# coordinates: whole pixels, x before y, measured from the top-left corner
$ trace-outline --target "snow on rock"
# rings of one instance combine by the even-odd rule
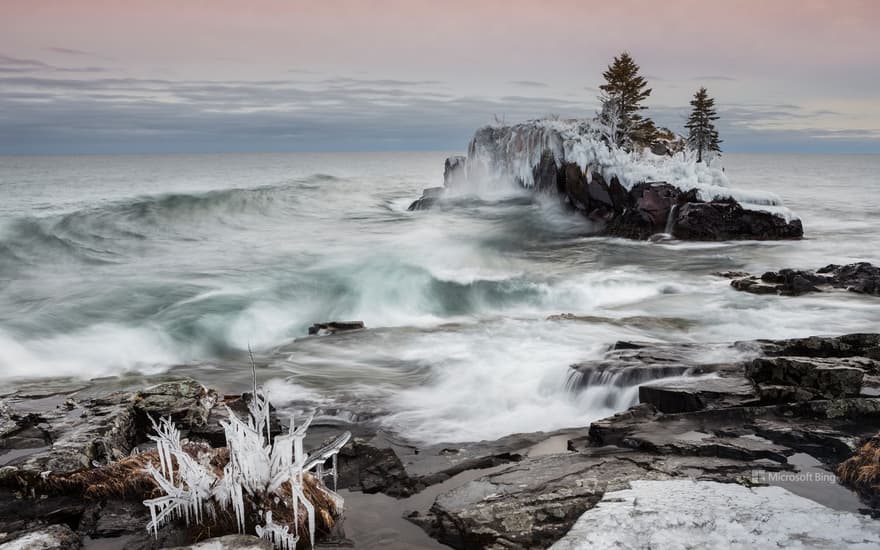
[[[4,543],[0,544],[0,550],[77,550],[81,545],[79,537],[66,525],[51,525],[46,527],[27,532],[15,538]]]
[[[606,493],[598,504],[579,518],[567,535],[552,545],[551,550],[577,550],[619,548],[662,548],[667,550],[686,549],[690,550],[723,548],[749,550],[758,549],[828,549],[832,548],[867,549],[880,548],[880,523],[867,517],[831,509],[778,487],[749,488],[739,485],[705,481],[671,480],[667,481],[633,481],[630,489]]]
[[[226,536],[209,539],[189,546],[175,548],[170,550],[272,550],[273,546],[268,542],[257,537],[248,535],[226,535]]]
[[[701,200],[708,201],[732,198],[740,202],[743,208],[768,212],[789,220],[797,218],[782,206],[781,199],[773,193],[756,191],[745,192],[728,189],[729,182],[723,170],[700,163],[684,155],[655,155],[648,150],[629,152],[604,144],[599,131],[590,122],[581,120],[548,120],[530,121],[510,126],[486,126],[478,129],[470,144],[466,164],[467,178],[472,186],[479,188],[505,183],[509,184],[518,183],[528,188],[535,187],[534,173],[546,151],[551,153],[558,169],[563,163],[575,163],[585,172],[600,173],[606,182],[616,178],[628,190],[640,182],[664,181],[673,184],[684,192],[695,188]]]

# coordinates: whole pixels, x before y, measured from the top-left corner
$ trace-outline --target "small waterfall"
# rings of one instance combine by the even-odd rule
[[[672,237],[677,215],[678,210],[679,206],[676,204],[671,206],[665,226],[664,233]]]

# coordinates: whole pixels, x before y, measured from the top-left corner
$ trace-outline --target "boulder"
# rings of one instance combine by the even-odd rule
[[[843,289],[856,293],[880,296],[880,268],[864,262],[842,266],[832,264],[814,271],[787,269],[783,269],[777,272],[766,272],[759,277],[743,273],[731,282],[731,286],[738,290],[758,294],[777,294],[791,296],[797,296],[808,293],[834,289]]]
[[[803,236],[803,227],[800,220],[787,221],[783,218],[768,212],[744,209],[738,202],[732,200],[723,202],[719,201],[705,203],[687,202],[679,208],[675,222],[675,237],[686,240],[711,241],[744,239],[757,240],[798,239]]]
[[[317,335],[321,336],[366,329],[363,321],[332,321],[334,322],[317,323],[308,328],[308,335]]]
[[[804,400],[820,398],[831,399],[856,396],[860,393],[864,373],[861,369],[844,366],[838,366],[832,361],[826,361],[808,358],[784,357],[774,357],[770,358],[757,358],[747,364],[745,374],[761,388],[772,387],[770,395],[779,400],[779,386],[792,388],[789,400]],[[762,395],[765,399],[769,395]]]
[[[215,390],[207,388],[197,381],[188,378],[159,384],[137,392],[134,402],[134,410],[140,416],[140,420],[144,433],[151,432],[150,418],[157,421],[162,417],[170,417],[180,429],[189,429],[193,427],[206,425],[209,414],[217,402],[219,396]]]

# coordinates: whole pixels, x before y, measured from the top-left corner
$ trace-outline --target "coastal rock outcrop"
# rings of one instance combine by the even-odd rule
[[[880,529],[868,520],[801,498],[795,494],[820,495],[850,511],[860,506],[856,496],[837,484],[831,471],[880,428],[880,398],[862,393],[861,377],[871,370],[873,360],[864,355],[875,353],[880,334],[734,343],[726,346],[729,351],[750,354],[754,357],[730,363],[706,363],[707,345],[621,342],[611,346],[605,359],[577,365],[572,390],[625,379],[639,383],[640,405],[590,424],[587,435],[568,439],[568,452],[521,459],[511,466],[503,466],[438,496],[428,511],[408,518],[453,548],[541,548],[546,547],[575,548],[585,540],[613,540],[621,534],[589,520],[603,514],[602,504],[649,482],[667,483],[683,492],[665,499],[660,491],[657,506],[673,509],[676,498],[701,500],[705,496],[699,483],[722,482],[732,495],[756,485],[774,484],[774,479],[822,479],[820,488],[808,483],[766,488],[777,504],[772,511],[781,517],[804,506],[832,522],[846,521],[859,536],[880,537]],[[712,530],[694,523],[694,540],[714,540]],[[734,503],[709,510],[719,518],[733,518]],[[780,540],[798,539],[797,529],[773,531]],[[829,540],[848,540],[849,533],[825,533]],[[771,386],[790,388],[795,391],[770,393],[761,390]],[[657,380],[666,366],[671,374],[690,376]],[[651,521],[636,521],[636,539]]]
[[[880,296],[880,268],[867,262],[860,262],[855,264],[841,265],[831,264],[814,271],[789,269],[783,269],[777,272],[766,272],[760,276],[753,276],[745,273],[731,281],[731,286],[737,290],[758,294],[776,294],[790,296],[799,296],[807,293],[834,290],[846,290],[854,293]]]
[[[623,341],[610,345],[604,357],[572,366],[568,387],[574,395],[600,385],[637,391],[640,403],[611,416],[555,432],[510,435],[494,441],[418,444],[407,441],[404,434],[385,433],[379,423],[349,417],[357,434],[339,454],[339,485],[387,504],[390,496],[401,500],[396,512],[453,548],[565,548],[589,534],[609,540],[618,535],[602,526],[603,507],[656,481],[675,490],[634,507],[633,536],[640,537],[646,530],[639,513],[690,499],[700,503],[711,495],[701,492],[707,482],[725,484],[718,494],[735,496],[749,487],[780,484],[784,476],[814,476],[811,483],[788,482],[766,493],[774,495],[773,515],[799,510],[797,494],[815,500],[808,506],[820,517],[856,526],[832,535],[844,541],[851,531],[874,537],[872,527],[851,513],[863,508],[880,513],[878,443],[880,412],[877,378],[880,373],[880,333],[714,344]],[[247,404],[248,395],[225,398],[191,380],[177,380],[134,391],[61,395],[52,397],[9,394],[0,404],[0,534],[0,544],[46,535],[69,537],[73,548],[87,537],[97,541],[113,538],[132,548],[179,547],[194,540],[185,528],[162,530],[158,542],[142,529],[149,515],[139,500],[121,496],[120,486],[141,495],[144,461],[156,456],[155,449],[129,454],[145,441],[143,416],[176,416],[195,454],[221,452],[212,438],[227,403],[236,411]],[[339,420],[329,420],[323,432],[319,425],[307,447],[321,447],[323,439],[339,430]],[[104,456],[90,456],[85,436],[118,449]],[[720,522],[738,509],[736,502],[714,505]],[[710,527],[688,523],[695,541],[712,535]],[[577,323],[577,316],[561,315],[548,322]],[[834,472],[859,492],[858,496],[836,482]],[[786,531],[774,529],[773,536],[788,541]]]
[[[514,184],[542,193],[556,194],[566,203],[592,221],[600,234],[642,240],[658,235],[688,240],[797,239],[803,236],[803,224],[783,206],[778,197],[770,193],[738,192],[727,187],[726,177],[721,170],[667,155],[668,146],[657,154],[650,149],[637,153],[628,153],[606,145],[595,129],[586,121],[537,120],[511,126],[489,126],[478,129],[470,144],[467,157],[457,156],[446,159],[443,188],[428,188],[409,210],[428,209],[454,188],[458,195],[463,190]]]

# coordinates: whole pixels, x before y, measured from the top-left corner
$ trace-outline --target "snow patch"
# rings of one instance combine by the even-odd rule
[[[778,487],[748,488],[740,485],[705,481],[673,480],[669,481],[633,481],[630,489],[606,493],[598,505],[581,516],[567,535],[551,546],[551,550],[577,550],[619,548],[661,548],[669,550],[694,550],[722,548],[749,550],[758,549],[825,549],[829,548],[870,549],[880,548],[880,524],[867,517],[831,509]]]

